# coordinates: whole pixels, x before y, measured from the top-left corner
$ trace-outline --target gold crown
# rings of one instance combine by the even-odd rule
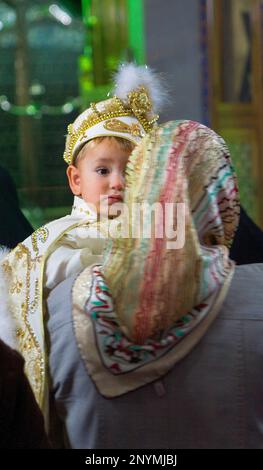
[[[72,164],[74,148],[79,139],[84,136],[85,132],[90,128],[103,121],[123,116],[134,117],[138,120],[146,133],[149,133],[160,116],[152,114],[152,103],[147,90],[144,86],[141,86],[127,94],[127,103],[116,96],[103,102],[95,103],[91,103],[89,110],[89,112],[78,127],[74,129],[74,124],[70,124],[68,127],[68,134],[66,142],[66,148],[63,157],[68,164]],[[138,136],[141,133],[133,126],[126,126],[126,132],[135,135],[136,131]],[[97,109],[97,106],[101,104],[103,109]],[[105,127],[106,129],[110,130],[110,126]],[[120,132],[124,132],[124,126],[122,131],[118,128]]]

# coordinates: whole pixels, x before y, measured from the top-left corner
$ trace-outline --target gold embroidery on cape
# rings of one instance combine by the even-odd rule
[[[27,255],[28,249],[21,243],[20,243],[15,250],[15,257],[17,260],[22,259],[24,255]]]
[[[2,265],[3,271],[6,273],[4,274],[11,275],[12,269],[8,261],[7,260],[3,262]]]
[[[47,240],[49,233],[48,229],[45,227],[41,227],[35,231],[31,236],[33,249],[36,254],[38,255],[39,251],[37,243],[39,239],[43,244]]]
[[[12,269],[11,265],[14,264],[16,270],[25,270],[25,284],[16,277],[13,283],[9,282],[9,291],[11,295],[10,302],[10,312],[14,315],[17,325],[16,335],[19,345],[19,349],[25,359],[25,371],[34,392],[37,401],[41,407],[41,402],[43,394],[44,372],[44,361],[40,346],[36,336],[29,322],[28,314],[35,310],[39,302],[39,289],[38,282],[35,283],[34,299],[30,303],[30,273],[35,266],[37,261],[42,257],[31,258],[30,249],[21,243],[10,254],[9,260],[5,262],[4,270],[10,276],[9,281],[12,279]],[[40,234],[46,234],[46,230]]]
[[[10,293],[12,294],[16,293],[20,293],[23,285],[22,281],[17,279],[17,277],[14,282],[13,282],[11,287],[10,288]]]
[[[35,281],[35,286],[34,299],[32,302],[31,301],[29,306],[30,312],[30,313],[34,313],[38,305],[39,301],[39,283],[37,278]]]
[[[103,127],[108,130],[122,133],[126,133],[130,134],[134,136],[138,136],[142,137],[143,135],[140,127],[138,124],[134,123],[130,125],[120,120],[116,119],[111,119],[103,124]]]
[[[41,228],[33,234],[27,242],[29,245],[22,243],[9,253],[1,265],[6,276],[9,293],[9,303],[8,307],[15,323],[18,348],[25,360],[25,372],[29,380],[36,399],[42,410],[43,407],[45,381],[45,350],[42,351],[42,343],[34,329],[34,322],[31,322],[41,309],[42,295],[41,272],[35,273],[35,269],[41,269],[41,264],[43,261],[42,248],[38,241],[43,242],[49,237],[49,230],[45,228]],[[106,230],[105,224],[96,223],[95,225],[102,233],[101,226]],[[84,224],[80,223],[71,225],[70,229]],[[70,228],[67,228],[61,235]],[[35,278],[37,273],[38,281]],[[10,292],[13,287],[13,293]]]

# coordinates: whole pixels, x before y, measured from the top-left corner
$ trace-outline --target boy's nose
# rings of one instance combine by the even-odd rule
[[[116,190],[120,191],[124,189],[124,176],[121,174],[114,174],[116,175],[112,175],[111,184],[111,188]]]

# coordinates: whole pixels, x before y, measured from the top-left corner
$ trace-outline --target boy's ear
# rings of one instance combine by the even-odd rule
[[[80,196],[81,194],[81,188],[80,173],[78,168],[73,165],[69,165],[66,171],[68,179],[69,185],[73,194],[77,196]]]

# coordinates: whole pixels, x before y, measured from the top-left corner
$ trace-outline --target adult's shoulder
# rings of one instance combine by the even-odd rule
[[[248,320],[263,320],[263,312],[262,308],[263,302],[263,263],[255,263],[246,265],[236,266],[235,273],[229,289],[228,294],[223,305],[222,311],[223,315],[229,318]]]

